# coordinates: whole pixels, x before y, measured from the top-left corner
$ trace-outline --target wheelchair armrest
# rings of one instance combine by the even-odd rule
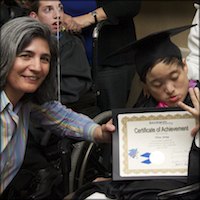
[[[182,195],[193,192],[198,191],[200,190],[200,183],[196,183],[194,184],[193,184],[179,188],[171,190],[170,190],[163,192],[157,194],[157,199],[160,200],[165,200],[169,199],[173,197]]]
[[[108,122],[112,117],[112,111],[110,110],[106,111],[105,111],[99,114],[92,119],[97,123],[101,125]]]
[[[103,20],[103,21],[98,22],[95,27],[92,34],[93,39],[97,39],[101,30],[103,26],[108,25],[110,25],[112,23],[107,20]]]

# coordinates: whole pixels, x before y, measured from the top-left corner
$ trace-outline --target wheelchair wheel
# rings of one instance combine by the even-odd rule
[[[93,181],[95,178],[100,177],[110,177],[111,175],[111,165],[112,167],[111,158],[111,144],[98,144],[82,141],[83,142],[75,143],[74,145],[73,152],[72,150],[71,165],[70,180],[69,191],[72,192],[76,190],[85,183]],[[112,112],[111,111],[107,111],[97,115],[94,119],[94,121],[100,124],[106,123],[112,116]]]

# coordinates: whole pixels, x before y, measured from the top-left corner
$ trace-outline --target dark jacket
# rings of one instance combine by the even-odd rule
[[[119,65],[129,64],[134,62],[133,57],[133,50],[110,58],[105,61],[104,59],[110,54],[121,47],[127,44],[136,40],[136,36],[135,27],[133,19],[136,15],[137,16],[140,10],[141,2],[140,0],[133,0],[125,1],[127,0],[120,1],[106,0],[97,1],[97,6],[102,7],[108,18],[107,21],[108,22],[102,29],[99,36],[98,49],[98,56],[99,64],[102,65],[121,66]]]
[[[91,87],[92,82],[91,79],[91,69],[86,56],[85,49],[81,40],[78,36],[69,33],[65,31],[61,34],[59,46],[60,54],[61,76],[61,99],[62,103],[73,103],[79,100],[81,96],[87,92]]]
[[[26,10],[16,5],[7,5],[4,3],[2,3],[0,7],[0,27],[9,20],[13,19],[17,17],[26,16],[27,14]]]

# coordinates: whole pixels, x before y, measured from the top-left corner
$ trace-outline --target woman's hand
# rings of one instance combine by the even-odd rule
[[[67,14],[64,14],[64,24],[63,24],[66,30],[73,33],[77,33],[81,32],[81,26],[75,21],[73,17]]]
[[[191,107],[182,102],[178,102],[178,106],[185,110],[189,112],[195,117],[196,121],[196,128],[195,126],[192,130],[192,135],[195,136],[198,132],[200,128],[200,95],[199,88],[195,87],[196,88],[189,88],[189,93],[194,107]]]
[[[111,142],[111,136],[114,131],[115,131],[115,127],[112,123],[112,120],[109,120],[107,123],[102,125],[98,127],[94,130],[94,138],[95,142],[100,142],[104,143],[103,142],[107,143]]]
[[[80,15],[82,16],[73,17],[73,19],[80,28],[81,26],[81,29],[91,26],[91,25],[96,23],[94,16],[90,13],[86,13],[88,14]],[[96,8],[98,9],[94,10],[96,12],[96,16],[97,22],[99,22],[107,19],[107,16],[102,7],[99,7],[101,8]]]
[[[86,14],[81,16],[73,17],[74,22],[77,24],[78,24],[78,26],[82,28],[82,29],[90,26],[95,23],[94,18],[90,13]]]

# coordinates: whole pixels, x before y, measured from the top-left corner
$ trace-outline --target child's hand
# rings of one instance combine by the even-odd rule
[[[112,120],[109,120],[107,123],[100,126],[95,129],[94,134],[94,140],[97,142],[111,142],[111,134],[115,131],[115,127],[112,123]]]
[[[199,130],[200,128],[200,98],[199,94],[200,96],[199,88],[195,87],[196,88],[189,88],[189,92],[192,102],[194,106],[194,108],[189,106],[182,102],[178,102],[178,106],[179,106],[183,109],[189,112],[195,117],[196,121],[196,128],[195,126],[192,130],[192,135],[195,136]]]

